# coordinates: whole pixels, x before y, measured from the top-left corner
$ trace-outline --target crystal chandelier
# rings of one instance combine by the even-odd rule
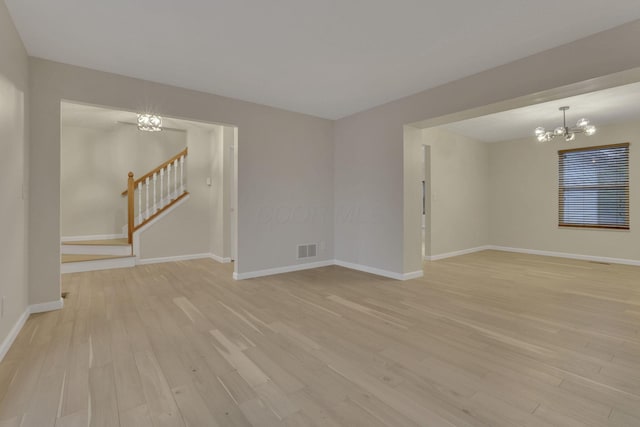
[[[568,127],[566,123],[566,111],[571,107],[567,106],[563,106],[558,109],[563,112],[563,125],[556,128],[552,131],[548,131],[543,127],[539,127],[535,129],[535,134],[539,142],[547,142],[556,137],[562,136],[567,141],[574,141],[577,133],[583,133],[590,136],[596,133],[596,126],[590,125],[588,120],[584,118],[578,120],[575,127]]]
[[[137,121],[138,129],[144,131],[149,131],[154,132],[162,130],[162,119],[160,116],[148,114],[138,114],[138,119]]]

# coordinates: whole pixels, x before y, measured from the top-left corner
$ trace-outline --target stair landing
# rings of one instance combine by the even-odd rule
[[[79,272],[131,267],[135,266],[135,257],[132,253],[132,246],[128,244],[126,238],[117,238],[119,239],[97,240],[69,241],[61,242],[61,272],[66,273]]]
[[[133,256],[131,255],[122,256],[116,255],[112,255],[90,254],[61,254],[61,263],[63,264],[68,263],[90,261],[111,259],[128,258]]]
[[[62,245],[78,245],[82,246],[86,245],[107,246],[128,246],[129,244],[126,238],[115,238],[117,239],[95,240],[73,241],[62,242]]]

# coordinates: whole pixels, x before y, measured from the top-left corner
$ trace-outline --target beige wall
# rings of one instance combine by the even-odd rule
[[[405,171],[404,192],[403,197],[406,202],[407,214],[404,219],[405,223],[404,232],[405,255],[403,268],[406,273],[411,266],[421,265],[423,254],[422,242],[423,238],[422,229],[422,190],[421,181],[427,178],[430,173],[430,168],[425,161],[423,148],[424,144],[423,130],[410,126],[404,126],[404,167]],[[430,253],[431,239],[427,239],[425,248],[426,254]],[[431,212],[430,200],[427,199],[428,211]],[[430,224],[426,224],[426,229],[430,228]],[[429,182],[432,180],[429,175]]]
[[[2,245],[0,249],[0,297],[5,297],[3,316],[0,319],[0,344],[4,341],[13,327],[25,311],[28,305],[27,266],[26,256],[27,252],[27,201],[23,194],[23,184],[25,196],[27,187],[27,167],[28,142],[25,112],[25,102],[28,83],[28,62],[25,50],[6,9],[4,2],[0,2],[0,199],[0,236],[2,236]]]
[[[210,252],[222,258],[231,258],[231,212],[230,199],[232,188],[232,181],[231,152],[234,141],[234,129],[230,127],[221,127],[214,133],[211,147],[212,153],[212,160],[210,174],[212,181],[210,247]]]
[[[61,185],[60,189],[61,233],[63,237],[85,236],[90,235],[121,234],[126,222],[126,198],[121,196],[121,192],[126,189],[128,172],[133,171],[135,176],[142,175],[184,149],[187,144],[187,133],[168,129],[161,132],[140,132],[135,126],[115,124],[109,128],[93,128],[70,126],[61,126]]]
[[[489,145],[440,128],[418,129],[414,127],[406,126],[404,132],[405,176],[414,178],[404,182],[406,206],[411,206],[408,212],[421,214],[421,180],[426,178],[428,187],[427,212],[425,230],[425,256],[435,256],[489,245]],[[405,260],[412,260],[408,267],[421,264],[421,242],[422,238],[420,215],[406,215]],[[427,160],[425,163],[423,147],[428,147]],[[413,220],[411,228],[407,225]]]
[[[596,90],[615,84],[628,83],[620,80],[639,77],[636,68],[640,66],[640,51],[637,47],[637,41],[640,37],[640,20],[631,23],[432,89],[335,121],[335,170],[334,187],[336,216],[335,229],[335,259],[398,273],[410,273],[421,269],[419,258],[412,255],[420,250],[411,236],[420,220],[420,214],[404,196],[404,182],[413,181],[419,177],[406,175],[412,173],[412,168],[404,169],[404,125],[445,116],[460,119]],[[345,220],[344,212],[357,212],[357,217]],[[603,79],[599,77],[625,71],[630,72]],[[432,127],[433,122],[422,127]],[[550,66],[561,63],[562,67]]]
[[[31,88],[30,113],[33,120],[30,164],[31,194],[29,255],[30,299],[32,303],[51,301],[59,298],[60,178],[60,101],[65,100],[137,112],[152,104],[156,113],[164,116],[238,125],[237,159],[238,163],[238,259],[234,267],[240,273],[304,263],[295,259],[297,243],[323,242],[324,251],[315,260],[333,259],[333,125],[330,121],[231,99],[43,60],[30,58]],[[316,215],[289,215],[274,217],[275,212],[310,212]]]
[[[591,137],[578,136],[574,143],[568,143],[562,140],[544,144],[537,143],[534,138],[490,144],[490,160],[491,218],[490,227],[491,243],[499,246],[633,260],[640,261],[640,172],[640,157],[639,148],[640,121],[599,127],[597,134]],[[558,227],[558,150],[568,148],[603,145],[630,141],[630,231],[622,231],[564,228]]]
[[[154,104],[158,114],[212,122],[220,122],[238,125],[238,261],[235,267],[240,273],[295,264],[295,244],[318,241],[324,249],[317,260],[336,259],[397,273],[417,271],[422,267],[414,258],[405,263],[407,226],[411,228],[420,211],[409,211],[405,205],[404,182],[415,178],[404,176],[404,125],[515,99],[538,102],[596,90],[612,84],[613,80],[599,78],[640,67],[640,51],[636,47],[640,34],[640,22],[637,21],[572,43],[333,122],[231,99],[38,59],[31,59],[29,111],[31,120],[30,181],[29,250],[30,302],[57,300],[59,293],[59,211],[60,103],[62,99],[135,111]],[[564,67],[549,67],[560,62]]]
[[[430,240],[430,255],[433,256],[489,245],[489,145],[440,128],[423,129],[423,143],[431,147],[430,151],[431,161],[430,167],[431,173],[431,207],[429,232],[427,236]]]
[[[212,232],[215,223],[222,231],[224,226],[218,215],[222,213],[223,182],[212,175],[213,164],[223,168],[221,153],[217,149],[221,144],[222,127],[216,131],[194,128],[190,128],[186,134],[186,143],[189,149],[186,173],[187,190],[191,193],[189,199],[140,234],[140,259],[148,259],[200,254],[208,254],[212,252],[212,246],[221,251],[222,236]],[[222,252],[213,252],[217,255],[223,256]],[[210,176],[211,186],[206,183]]]
[[[63,237],[121,234],[126,223],[126,199],[120,195],[126,184],[126,176],[130,170],[138,177],[188,147],[189,153],[185,168],[185,183],[190,194],[189,199],[160,220],[139,232],[140,244],[138,255],[142,260],[213,253],[222,258],[230,257],[229,241],[230,233],[228,200],[230,188],[228,173],[229,147],[233,142],[233,128],[214,125],[199,126],[183,121],[186,131],[167,129],[159,133],[140,132],[133,126],[114,123],[112,126],[86,127],[63,125],[61,131],[61,233]]]

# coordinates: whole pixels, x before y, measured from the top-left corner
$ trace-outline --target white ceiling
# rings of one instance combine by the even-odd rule
[[[61,102],[61,126],[72,126],[108,130],[118,126],[137,125],[137,113],[68,102]],[[209,131],[213,130],[220,125],[209,123],[191,121],[173,118],[163,117],[163,128],[167,129],[182,130],[187,131],[195,129]]]
[[[562,112],[558,110],[562,106],[571,106],[567,113],[567,125],[572,126],[581,118],[587,118],[593,124],[598,126],[640,119],[640,82],[609,89],[511,110],[448,124],[442,127],[462,135],[484,142],[494,142],[512,140],[530,137],[535,138],[534,133],[535,127],[542,126],[549,130],[562,125]]]
[[[107,0],[5,0],[30,55],[62,62],[231,97],[333,119],[341,117],[530,55],[639,18],[638,0],[349,0]]]

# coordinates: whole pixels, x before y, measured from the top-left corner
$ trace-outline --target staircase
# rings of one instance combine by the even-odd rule
[[[190,197],[185,185],[185,162],[187,154],[187,148],[151,171],[136,179],[132,171],[128,173],[127,188],[121,195],[127,197],[127,212],[126,237],[102,240],[61,241],[61,273],[68,273],[132,267],[136,265],[137,258],[135,248],[139,248],[139,233],[166,215],[180,202]]]
[[[66,242],[62,242],[61,249],[61,273],[81,272],[115,268],[123,268],[135,266],[135,257],[133,253],[132,245],[127,242],[127,238],[117,238],[119,239],[99,240],[93,240]]]

